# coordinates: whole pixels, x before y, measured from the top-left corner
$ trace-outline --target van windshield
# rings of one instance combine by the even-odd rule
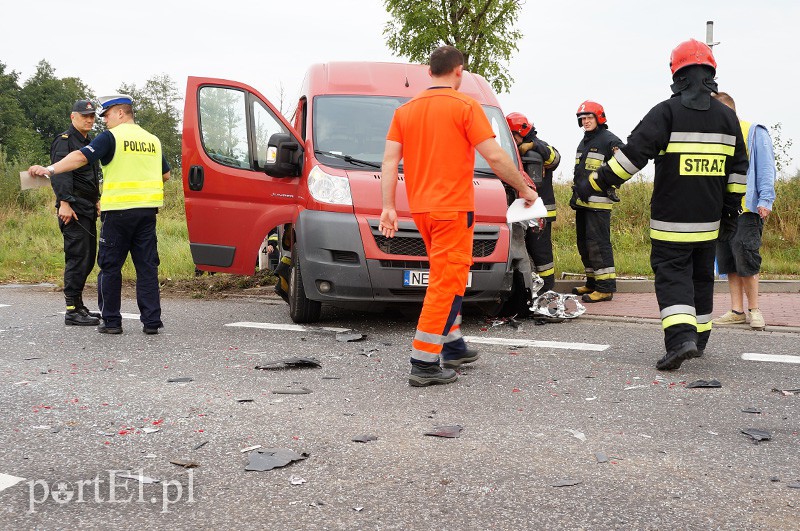
[[[370,96],[340,96],[319,96],[314,99],[313,124],[313,138],[314,146],[320,161],[330,166],[347,168],[364,166],[347,162],[347,158],[371,162],[380,165],[382,160],[386,137],[395,109],[407,101],[406,97]],[[516,161],[516,148],[500,108],[483,106],[498,141],[503,149]],[[475,170],[478,175],[494,176],[486,160],[476,152]]]

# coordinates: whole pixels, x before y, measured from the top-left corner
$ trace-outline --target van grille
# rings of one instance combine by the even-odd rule
[[[403,222],[399,224],[399,229],[394,238],[387,238],[379,231],[379,220],[370,220],[369,222],[376,245],[383,253],[411,256],[426,256],[426,252],[424,242],[413,223]],[[487,257],[494,252],[499,235],[498,229],[491,226],[476,226],[473,241],[473,257],[478,258]]]

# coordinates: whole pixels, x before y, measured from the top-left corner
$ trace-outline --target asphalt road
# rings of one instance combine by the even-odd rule
[[[206,300],[167,298],[163,301],[165,329],[158,336],[145,336],[137,319],[123,318],[124,335],[102,336],[93,328],[63,326],[61,293],[39,288],[0,288],[0,529],[106,528],[321,529],[680,529],[739,528],[800,529],[800,487],[800,427],[800,392],[791,396],[772,389],[800,389],[800,364],[741,359],[745,353],[799,356],[798,334],[715,329],[705,356],[672,373],[659,373],[653,366],[663,350],[660,326],[586,319],[549,325],[492,326],[477,316],[466,316],[462,328],[466,336],[481,338],[482,359],[462,371],[455,385],[411,389],[407,384],[409,346],[415,325],[414,314],[361,314],[325,309],[320,326],[349,329],[367,336],[359,342],[337,342],[334,331],[266,329],[228,325],[244,322],[291,325],[284,302],[269,298]],[[256,445],[310,454],[307,458],[271,471],[245,471],[249,454],[239,450]],[[321,368],[255,370],[258,363],[293,356],[310,356],[320,360]],[[432,427],[463,425],[459,439],[424,436]],[[768,431],[772,439],[756,443],[740,430],[752,428]],[[697,379],[721,381],[722,388],[686,388]],[[378,438],[362,444],[350,439],[367,433]],[[134,301],[125,299],[122,311],[137,313]],[[192,461],[198,468],[185,469],[170,460]],[[123,473],[160,481],[145,485]],[[309,394],[273,394],[305,388]],[[167,382],[183,376],[191,382]]]

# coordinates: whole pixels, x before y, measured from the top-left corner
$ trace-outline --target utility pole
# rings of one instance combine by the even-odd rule
[[[706,43],[712,50],[715,45],[720,44],[720,42],[714,42],[713,37],[713,29],[714,21],[706,21]]]

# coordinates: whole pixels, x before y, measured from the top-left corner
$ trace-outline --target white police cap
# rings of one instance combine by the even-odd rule
[[[98,98],[98,109],[97,114],[102,117],[113,106],[122,104],[133,105],[133,101],[131,96],[122,94],[117,94]]]

